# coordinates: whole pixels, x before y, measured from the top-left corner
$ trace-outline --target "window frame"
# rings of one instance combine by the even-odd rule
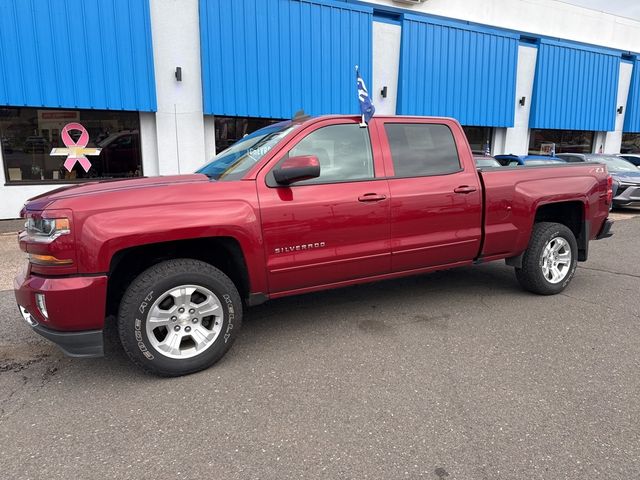
[[[460,136],[464,135],[461,125],[459,130],[452,127],[452,121],[444,118],[398,118],[396,119],[385,119],[381,121],[381,129],[380,138],[385,154],[385,167],[388,179],[404,179],[419,178],[442,177],[458,174],[464,172],[466,168],[465,162],[461,155],[461,146],[462,144]],[[441,125],[447,127],[451,134],[456,151],[459,167],[457,170],[449,172],[409,176],[401,176],[396,174],[390,142],[385,128],[387,124],[398,124]],[[466,137],[462,140],[466,143]],[[470,148],[468,153],[471,154]]]
[[[276,182],[274,178],[273,172],[288,156],[291,151],[310,135],[321,129],[332,126],[349,125],[359,125],[359,121],[351,118],[340,118],[338,119],[331,119],[313,124],[299,131],[296,136],[279,150],[267,164],[267,172],[265,175],[265,184],[270,188],[283,188],[308,187],[326,185],[336,185],[350,183],[354,183],[369,182],[384,179],[384,176],[379,176],[380,169],[382,168],[381,161],[375,147],[372,135],[377,135],[377,131],[373,128],[371,123],[366,127],[358,127],[367,131],[372,163],[373,175],[367,178],[307,183],[300,183],[296,182],[289,185],[281,185]]]
[[[533,148],[537,141],[537,135],[546,137],[540,141],[540,145],[547,143],[554,143],[556,154],[565,153],[589,154],[594,153],[597,141],[597,132],[589,130],[553,129],[529,129],[529,139],[527,149],[528,155],[541,155],[540,150]],[[583,151],[566,150],[566,138],[589,134],[590,136],[590,145],[588,149]],[[550,140],[555,136],[559,136],[559,141],[557,142]],[[565,148],[561,147],[565,143]]]
[[[21,110],[29,110],[34,112],[29,118],[35,118],[37,126],[38,111],[51,112],[78,112],[78,119],[69,118],[62,123],[69,123],[76,122],[81,124],[89,130],[91,126],[87,128],[86,122],[95,122],[97,119],[81,119],[81,115],[86,112],[90,112],[94,115],[105,114],[110,115],[117,114],[135,114],[136,128],[122,130],[122,132],[137,132],[137,149],[140,155],[139,166],[140,175],[128,177],[111,177],[107,176],[62,179],[32,179],[10,180],[9,171],[10,166],[2,144],[2,138],[0,134],[0,161],[4,180],[3,185],[7,187],[18,186],[36,186],[40,185],[47,186],[56,185],[60,186],[81,184],[98,181],[111,181],[140,178],[144,178],[144,161],[142,148],[140,112],[135,111],[76,108],[57,108],[33,106],[4,106],[3,109],[14,109],[18,111],[16,118],[21,118]],[[50,134],[53,135],[55,131],[59,137],[62,128],[52,128]],[[47,143],[48,147],[42,155],[47,155],[52,147],[51,143]],[[61,167],[65,160],[63,156],[58,156]],[[102,118],[100,122],[108,122],[110,118]],[[97,145],[95,140],[90,143]],[[93,156],[87,158],[92,161]],[[65,147],[61,143],[59,147]],[[41,135],[30,135],[36,137]],[[133,147],[134,143],[129,144]]]

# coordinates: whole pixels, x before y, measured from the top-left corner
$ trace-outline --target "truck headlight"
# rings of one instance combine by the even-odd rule
[[[70,234],[70,224],[69,219],[64,217],[60,218],[50,218],[32,217],[32,216],[27,219],[25,226],[26,231],[31,240],[38,242],[49,243],[61,236]]]

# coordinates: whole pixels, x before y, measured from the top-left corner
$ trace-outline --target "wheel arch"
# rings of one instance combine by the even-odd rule
[[[533,223],[550,222],[562,224],[571,230],[576,239],[578,247],[578,261],[586,261],[588,256],[589,233],[586,218],[586,206],[584,202],[579,200],[570,200],[572,201],[551,202],[538,205],[534,217]]]
[[[547,202],[542,202],[536,205],[534,213],[531,218],[531,222],[527,229],[528,234],[526,238],[526,243],[522,243],[523,249],[528,244],[535,224],[543,222],[549,222],[558,223],[567,226],[572,232],[576,239],[578,247],[578,261],[586,261],[588,256],[589,234],[589,227],[586,221],[586,206],[584,202],[580,200],[567,200],[569,201]],[[505,259],[506,264],[521,269],[524,250],[520,254]]]
[[[238,240],[232,237],[222,236],[179,240],[139,245],[126,248],[116,251],[110,261],[108,277],[106,311],[106,315],[116,315],[121,298],[127,288],[138,275],[148,268],[162,261],[179,258],[186,258],[204,261],[217,268],[227,275],[236,286],[242,298],[247,301],[252,298],[251,293],[251,283],[244,253]]]

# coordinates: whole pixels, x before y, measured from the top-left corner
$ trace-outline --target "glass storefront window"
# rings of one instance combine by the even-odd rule
[[[621,149],[620,153],[640,153],[640,133],[625,133],[622,137],[622,142]]]
[[[560,130],[532,129],[530,134],[529,155],[548,155],[555,143],[555,153],[592,153],[595,135],[595,132],[589,131]]]
[[[142,166],[139,129],[139,116],[137,112],[86,110],[68,110],[2,107],[0,111],[0,140],[6,180],[7,184],[16,183],[66,182],[104,178],[121,178],[142,176]],[[68,123],[80,123],[86,130],[90,138],[86,148],[101,148],[99,155],[87,157],[91,163],[91,167],[87,173],[78,162],[69,173],[63,166],[66,156],[51,156],[51,148],[66,148],[60,136],[62,130]],[[81,132],[72,130],[70,136],[74,142],[78,142]]]
[[[491,151],[491,146],[493,129],[490,127],[463,126],[464,131],[470,144],[473,153],[482,156],[487,148]]]
[[[237,141],[245,136],[271,124],[282,121],[282,119],[250,118],[249,117],[215,117],[215,140],[216,154],[221,152]]]

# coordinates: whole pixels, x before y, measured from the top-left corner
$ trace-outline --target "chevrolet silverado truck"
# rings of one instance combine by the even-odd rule
[[[37,333],[56,343],[69,356],[87,357],[103,355],[103,331],[108,321],[114,321],[122,344],[131,360],[148,372],[166,376],[183,375],[209,367],[224,356],[239,333],[244,309],[270,299],[504,259],[515,271],[516,278],[526,290],[543,295],[560,293],[573,278],[577,261],[587,261],[590,241],[609,236],[612,223],[608,218],[612,197],[612,182],[605,165],[588,163],[515,168],[478,169],[460,124],[453,119],[422,117],[374,117],[367,127],[359,124],[359,116],[303,117],[271,125],[239,140],[194,174],[89,183],[61,188],[27,201],[21,213],[27,224],[19,236],[20,248],[28,254],[28,263],[15,280],[15,293],[21,314]]]

